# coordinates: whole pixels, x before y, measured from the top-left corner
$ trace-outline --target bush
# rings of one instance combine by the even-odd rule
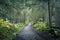
[[[45,22],[37,22],[37,23],[33,25],[34,30],[38,31],[41,30],[46,30],[47,27]]]
[[[0,40],[11,40],[15,37],[17,32],[18,32],[18,30],[21,30],[23,25],[24,24],[13,24],[8,21],[9,20],[3,21],[3,19],[0,19]],[[19,28],[20,29],[18,29],[18,28]]]
[[[20,32],[22,28],[23,28],[25,24],[23,23],[17,23],[19,24],[14,24],[15,27],[17,32]]]

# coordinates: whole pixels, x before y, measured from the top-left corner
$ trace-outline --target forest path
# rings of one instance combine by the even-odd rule
[[[23,28],[21,32],[18,33],[15,39],[16,40],[43,40],[43,38],[38,35],[33,29],[32,27],[32,23],[30,23],[25,27]]]

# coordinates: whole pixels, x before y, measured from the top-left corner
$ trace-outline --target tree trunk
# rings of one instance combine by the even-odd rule
[[[50,4],[50,0],[48,0],[48,13],[49,19],[49,23],[48,24],[50,28],[51,26],[51,13]]]

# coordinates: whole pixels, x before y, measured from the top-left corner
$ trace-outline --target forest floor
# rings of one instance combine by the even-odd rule
[[[56,40],[54,38],[50,38],[52,37],[47,34],[49,33],[45,33],[41,31],[40,31],[38,36],[37,32],[34,31],[32,27],[32,24],[30,23],[22,29],[21,32],[18,33],[15,39],[16,40]]]

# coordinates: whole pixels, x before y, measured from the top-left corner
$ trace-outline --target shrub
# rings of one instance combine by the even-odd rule
[[[7,20],[5,21],[2,19],[0,19],[0,40],[11,40],[15,37],[17,32],[19,31],[17,30],[21,30],[23,25],[24,24],[15,24],[11,23]]]
[[[38,30],[37,31],[41,30],[45,30],[47,27],[45,22],[37,22],[37,23],[33,25],[34,30]]]
[[[24,26],[26,24],[22,23],[17,23],[19,24],[14,24],[15,27],[17,32],[21,31],[21,30]]]

